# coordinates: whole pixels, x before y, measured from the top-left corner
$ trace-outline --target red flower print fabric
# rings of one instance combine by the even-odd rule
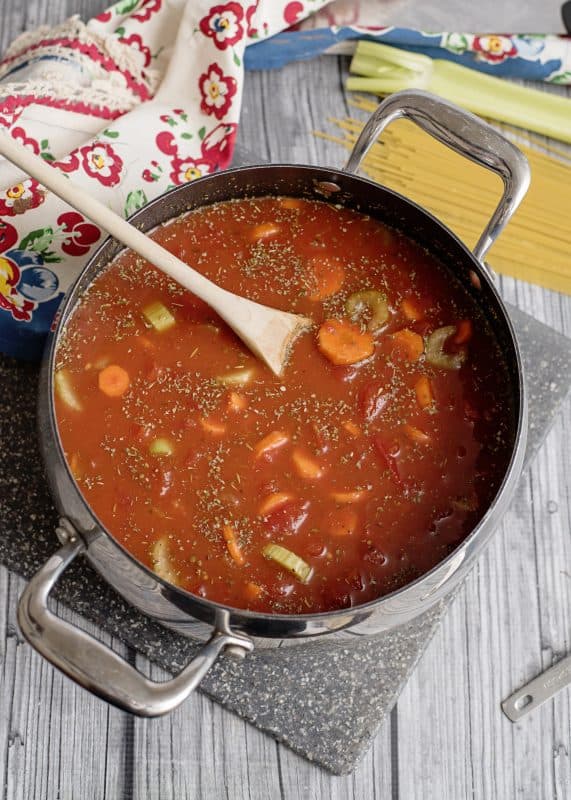
[[[223,119],[230,107],[233,98],[237,91],[237,83],[235,78],[231,76],[225,76],[220,67],[215,63],[211,63],[206,72],[201,75],[199,81],[199,86],[202,97],[202,101],[200,107],[205,114],[212,114],[219,120]]]
[[[238,128],[244,72],[244,48],[274,34],[325,4],[325,0],[252,0],[220,2],[209,0],[120,0],[85,26],[75,17],[50,30],[42,29],[13,42],[0,63],[0,124],[9,135],[69,177],[72,182],[126,217],[165,191],[230,165]],[[97,226],[4,161],[0,160],[0,309],[0,348],[11,354],[30,358],[38,355],[62,296],[105,235]],[[45,62],[56,59],[73,67],[51,85],[45,75]],[[28,90],[17,82],[23,67],[32,89]],[[18,324],[38,335],[18,337]],[[42,86],[42,94],[33,95],[34,81]]]
[[[137,6],[138,10],[132,14],[132,18],[141,22],[147,22],[155,14],[160,11],[162,4],[162,0],[144,0],[144,2],[135,5]]]
[[[204,139],[201,146],[201,152],[204,158],[208,159],[210,163],[222,169],[226,168],[230,163],[236,138],[238,125],[234,123],[222,123],[212,130]]]
[[[23,127],[17,126],[12,129],[11,133],[13,138],[20,143],[31,150],[36,154],[39,154],[40,150],[38,142],[33,138],[26,135],[26,132]]]
[[[0,192],[0,215],[13,216],[23,214],[27,211],[36,208],[45,201],[45,191],[41,188],[36,180],[31,178],[25,178],[24,180]]]
[[[63,214],[58,217],[57,222],[61,228],[64,235],[61,246],[62,252],[74,256],[79,256],[84,255],[89,252],[91,246],[101,238],[101,232],[97,226],[86,221],[84,217],[78,212],[72,211]]]
[[[224,50],[229,47],[238,43],[242,38],[244,33],[242,22],[244,15],[244,11],[241,4],[236,2],[231,2],[224,5],[218,5],[211,8],[208,14],[200,20],[199,26],[203,34],[212,38],[215,44],[219,49]]]
[[[182,158],[174,157],[171,163],[172,169],[170,177],[174,185],[179,185],[203,176],[212,171],[212,164],[210,161],[191,158]]]
[[[479,59],[493,63],[499,63],[517,54],[517,49],[510,36],[495,35],[491,34],[483,36],[475,36],[473,42],[473,48]]]
[[[87,175],[96,179],[106,186],[113,186],[117,184],[120,178],[123,162],[110,145],[106,143],[101,143],[97,143],[81,148],[79,151],[82,157],[82,165]]]
[[[150,65],[152,58],[151,50],[144,43],[143,38],[138,34],[134,33],[125,37],[121,37],[119,41],[127,45],[130,45],[141,53],[143,57],[145,67]]]

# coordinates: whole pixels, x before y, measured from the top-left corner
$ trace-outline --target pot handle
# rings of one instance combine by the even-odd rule
[[[498,174],[503,179],[504,189],[502,198],[475,247],[474,255],[481,263],[490,247],[506,225],[526,194],[530,181],[530,171],[528,162],[524,154],[498,131],[475,115],[445,100],[422,90],[405,90],[393,94],[382,102],[366,123],[353,149],[344,169],[349,172],[356,172],[369,149],[389,123],[399,118],[405,118],[414,122],[431,136],[460,154]]]
[[[228,626],[228,611],[220,612],[213,634],[199,652],[179,674],[170,680],[160,683],[149,680],[106,646],[78,628],[62,620],[50,612],[47,606],[47,600],[60,575],[75,558],[85,550],[85,544],[66,521],[62,521],[57,533],[66,543],[49,558],[31,580],[20,598],[18,609],[18,622],[24,637],[42,656],[81,686],[116,706],[139,716],[152,717],[168,713],[177,707],[191,694],[226,647],[231,647],[236,655],[243,655],[253,649],[253,641],[233,633]]]

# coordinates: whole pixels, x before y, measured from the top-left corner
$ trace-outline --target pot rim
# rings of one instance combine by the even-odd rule
[[[227,605],[203,598],[165,580],[126,549],[101,522],[83,495],[71,472],[63,450],[55,412],[54,389],[55,356],[58,342],[67,321],[77,303],[77,297],[72,304],[71,299],[85,274],[112,238],[108,235],[92,254],[66,293],[58,310],[57,322],[48,336],[43,359],[47,367],[50,433],[53,437],[57,456],[63,467],[77,498],[97,525],[101,533],[108,537],[138,568],[142,569],[170,593],[180,594],[200,606],[207,612],[223,611],[256,622],[280,623],[289,622],[308,624],[341,618],[348,615],[367,615],[375,609],[414,588],[447,565],[451,565],[459,552],[477,537],[494,510],[511,486],[514,470],[519,469],[526,441],[527,399],[521,355],[513,326],[503,301],[486,268],[452,230],[426,209],[398,192],[368,178],[339,169],[304,164],[268,163],[236,167],[216,173],[209,174],[164,192],[128,218],[134,224],[154,207],[167,204],[170,197],[183,192],[189,186],[206,186],[223,175],[230,177],[235,174],[260,170],[295,169],[315,176],[324,181],[335,182],[335,176],[366,184],[374,191],[380,191],[407,204],[423,215],[432,226],[436,226],[463,255],[497,302],[501,315],[496,324],[505,324],[516,358],[517,385],[514,389],[513,399],[519,405],[511,455],[502,479],[494,496],[480,520],[455,548],[429,570],[397,589],[360,605],[309,614],[276,614],[264,613]],[[149,233],[177,218],[185,216],[194,208],[171,217],[145,232]],[[122,249],[96,273],[110,265],[126,248]],[[334,196],[314,198],[327,202],[335,200]],[[195,208],[212,204],[208,200]],[[415,242],[414,235],[405,234]]]

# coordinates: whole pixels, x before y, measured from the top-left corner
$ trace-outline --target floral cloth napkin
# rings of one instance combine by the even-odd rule
[[[351,53],[358,39],[375,41],[426,55],[434,59],[450,60],[492,75],[542,81],[562,85],[571,85],[571,37],[546,34],[481,34],[452,32],[428,33],[406,28],[346,25],[309,30],[285,31],[247,51],[245,58],[246,69],[277,68],[291,61],[309,59],[321,53]],[[325,10],[321,15],[328,16]]]
[[[75,17],[56,27],[23,34],[9,48],[0,64],[0,124],[10,135],[54,165],[98,199],[126,217],[165,190],[230,164],[238,123],[243,82],[244,48],[287,27],[323,5],[326,0],[247,0],[213,4],[211,0],[122,0],[85,25]],[[0,351],[29,360],[40,356],[46,334],[64,293],[105,234],[97,227],[3,159],[0,165]]]
[[[426,34],[411,30],[333,25],[346,19],[336,11],[340,4],[330,5],[318,22],[333,27],[278,33],[327,5],[327,0],[237,0],[212,4],[213,0],[122,0],[85,25],[75,17],[55,27],[24,33],[9,48],[0,64],[0,128],[68,175],[98,199],[126,217],[168,189],[230,164],[238,125],[244,69],[280,66],[287,61],[310,57],[355,38],[370,38],[440,56],[471,61],[473,66],[495,72],[567,83],[571,78],[570,42],[560,37],[477,36],[470,34]],[[104,235],[99,228],[5,161],[0,159],[0,352],[33,360],[41,355],[43,341],[65,292]]]

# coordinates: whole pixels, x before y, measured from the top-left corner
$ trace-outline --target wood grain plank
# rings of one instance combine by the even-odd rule
[[[0,687],[3,713],[0,728],[0,773],[3,777],[4,797],[14,800],[37,798],[75,797],[80,789],[89,798],[119,797],[124,779],[113,761],[122,757],[123,724],[109,707],[75,685],[55,670],[23,641],[17,627],[15,616],[18,598],[25,582],[0,566],[0,579],[3,626],[2,649],[2,683]],[[95,626],[89,625],[70,612],[55,608],[72,623],[79,623],[91,633],[95,633]],[[102,634],[101,639],[122,654],[125,646]]]
[[[229,798],[240,800],[261,797],[280,797],[278,762],[275,742],[203,695],[195,694],[180,708],[168,717],[150,720],[138,719],[134,721],[133,739],[134,775],[133,797],[148,800],[178,800],[182,798],[200,798],[206,800]],[[154,680],[164,680],[168,677],[165,672],[141,657],[137,657],[137,667]]]
[[[382,800],[391,796],[398,797],[393,792],[391,768],[391,750],[392,746],[390,721],[387,720],[378,733],[373,746],[366,754],[363,760],[349,776],[333,777],[285,748],[278,746],[280,777],[284,800],[295,800],[302,798],[309,800]]]
[[[569,798],[571,791],[569,692],[565,693],[514,727],[499,713],[499,701],[559,655],[571,649],[569,615],[571,597],[569,463],[571,443],[569,403],[519,493],[513,508],[488,550],[468,579],[401,698],[392,721],[384,725],[371,750],[352,776],[333,778],[198,694],[170,718],[159,720],[135,720],[90,697],[43,663],[17,636],[14,619],[15,602],[23,583],[0,568],[0,777],[5,798],[177,798],[259,800],[270,798],[322,800],[409,798]],[[346,155],[342,148],[311,136],[312,128],[322,128],[328,115],[343,116],[347,111],[341,87],[344,62],[327,58],[273,72],[247,75],[241,136],[250,149],[275,160],[341,165]],[[32,0],[3,0],[0,48],[25,27],[60,20],[77,10],[85,20],[106,6],[105,0]],[[504,298],[571,336],[571,304],[568,298],[502,277],[500,284]],[[157,678],[162,673],[139,658],[137,663]],[[110,643],[125,655],[119,643]]]
[[[430,644],[419,666],[405,688],[397,704],[398,728],[398,775],[399,797],[422,800],[428,796],[450,798],[472,797],[473,779],[468,747],[472,733],[466,701],[470,690],[467,673],[464,669],[468,635],[465,623],[466,611],[466,590],[461,590],[448,612],[444,623]]]

